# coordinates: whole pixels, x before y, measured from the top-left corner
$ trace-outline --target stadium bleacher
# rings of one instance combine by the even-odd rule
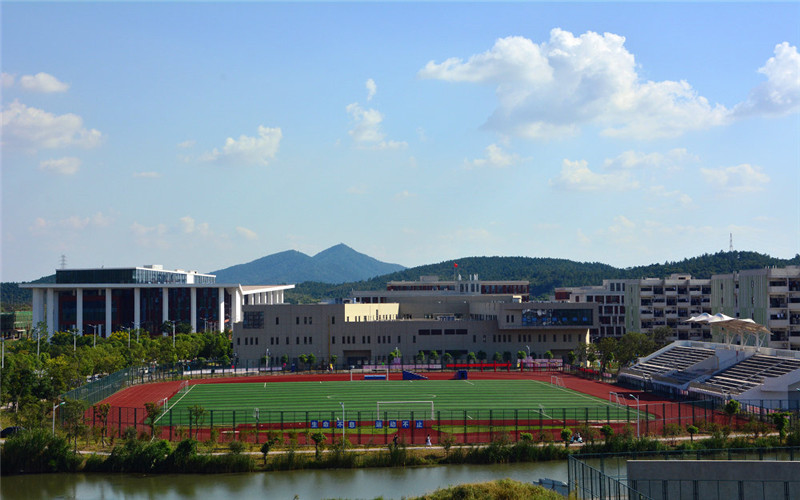
[[[785,358],[772,356],[767,356],[756,354],[720,372],[703,382],[702,388],[712,391],[716,388],[719,392],[736,395],[762,385],[767,377],[778,377],[800,369],[800,359]]]
[[[662,352],[653,357],[635,364],[630,371],[635,374],[646,377],[651,377],[654,375],[662,375],[676,371],[683,371],[708,358],[715,355],[714,349],[683,346],[675,346],[667,350]]]

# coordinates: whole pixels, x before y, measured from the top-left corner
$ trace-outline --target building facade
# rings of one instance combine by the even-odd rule
[[[300,355],[313,354],[318,361],[327,362],[336,356],[338,364],[357,366],[387,361],[390,353],[398,349],[409,363],[421,353],[428,359],[434,350],[440,359],[447,353],[457,360],[466,360],[468,353],[484,352],[488,361],[497,353],[515,361],[520,350],[532,357],[543,357],[548,350],[556,357],[565,356],[582,342],[589,342],[589,329],[596,327],[597,305],[525,301],[510,286],[523,286],[527,291],[527,282],[495,282],[491,289],[483,288],[484,282],[478,287],[452,288],[459,283],[438,281],[428,278],[415,282],[405,282],[404,288],[420,285],[420,289],[393,289],[397,283],[389,283],[386,291],[354,292],[348,300],[333,304],[263,304],[243,306],[243,321],[233,325],[233,350],[239,363],[255,364],[267,357],[271,366],[276,366],[284,356],[292,363],[297,363]],[[478,279],[469,279],[463,285],[479,285]]]
[[[283,303],[283,291],[295,285],[269,286],[243,286],[236,284],[217,284],[215,276],[194,271],[166,270],[157,265],[128,268],[72,269],[56,270],[56,283],[25,284],[20,286],[32,289],[32,319],[34,327],[44,321],[49,335],[56,331],[72,331],[82,335],[95,334],[105,337],[112,332],[130,329],[140,329],[151,334],[161,334],[164,323],[185,323],[191,325],[192,331],[222,331],[241,319],[241,309],[244,304]]]
[[[712,309],[735,318],[750,319],[767,327],[772,333],[769,346],[774,348],[800,350],[800,266],[788,266],[784,268],[773,267],[740,271],[736,273],[711,276],[712,296]]]
[[[590,286],[559,288],[555,289],[555,300],[579,303],[596,303],[598,308],[598,326],[589,330],[593,342],[603,337],[614,337],[618,338],[624,335],[626,330],[625,325],[626,310],[625,297],[627,280],[603,280],[603,284],[599,286]]]

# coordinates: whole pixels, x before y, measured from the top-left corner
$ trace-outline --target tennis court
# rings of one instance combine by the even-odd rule
[[[190,409],[198,405],[205,410],[205,425],[211,417],[215,425],[258,423],[327,421],[344,420],[428,419],[439,418],[485,419],[488,414],[500,420],[514,412],[520,417],[555,420],[575,419],[582,420],[612,421],[629,420],[637,410],[543,381],[531,380],[426,380],[422,381],[357,381],[201,384],[191,385],[179,392],[168,401],[161,425],[189,425]]]

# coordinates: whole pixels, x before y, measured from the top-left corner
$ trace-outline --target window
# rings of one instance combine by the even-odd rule
[[[313,321],[313,317],[309,317],[308,320],[308,324],[311,325]]]
[[[332,316],[331,319],[331,324],[335,324],[335,316]]]
[[[290,343],[290,339],[287,335],[286,340],[286,345],[289,345]]]
[[[245,311],[243,319],[243,329],[262,329],[264,326],[264,315],[263,311]]]
[[[333,344],[335,344],[335,336],[333,336],[331,337],[332,343]]]
[[[300,342],[300,338],[298,337],[296,337],[296,343],[298,346]]]
[[[308,317],[304,317],[303,319],[303,323],[307,325],[308,323]]]
[[[240,340],[242,339],[237,337],[237,345],[240,345]]]
[[[296,325],[299,325],[300,323],[300,319],[299,317],[300,316],[296,317]]]
[[[275,325],[279,325],[279,317],[276,317],[275,320]]]

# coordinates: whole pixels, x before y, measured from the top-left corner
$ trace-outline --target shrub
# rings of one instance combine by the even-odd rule
[[[0,462],[2,466],[0,472],[4,475],[23,473],[73,472],[77,470],[81,461],[80,457],[73,451],[69,449],[69,443],[64,438],[52,435],[50,431],[43,429],[32,429],[19,432],[8,438],[0,451]]]

